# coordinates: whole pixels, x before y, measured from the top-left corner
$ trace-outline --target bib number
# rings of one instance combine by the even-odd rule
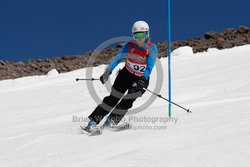
[[[140,64],[134,63],[130,61],[127,61],[127,64],[131,70],[132,71],[138,74],[139,72],[139,74],[143,74],[146,68],[146,64]]]
[[[146,67],[145,65],[140,65],[134,64],[133,67],[134,70],[138,72],[144,72]]]

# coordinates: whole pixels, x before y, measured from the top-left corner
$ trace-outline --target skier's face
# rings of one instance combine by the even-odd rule
[[[134,33],[133,34],[133,38],[134,38],[136,42],[139,47],[143,47],[143,46],[145,43],[147,35],[147,32],[136,32]]]
[[[137,44],[139,47],[143,47],[145,43],[146,39],[147,38],[135,38],[135,40]]]

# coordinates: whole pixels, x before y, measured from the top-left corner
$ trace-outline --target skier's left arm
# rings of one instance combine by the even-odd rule
[[[158,57],[158,50],[156,44],[153,44],[150,49],[149,52],[149,54],[147,58],[146,64],[146,68],[143,74],[143,75],[147,80],[148,78],[151,73],[156,61]]]

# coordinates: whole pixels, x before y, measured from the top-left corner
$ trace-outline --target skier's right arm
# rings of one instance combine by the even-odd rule
[[[107,69],[110,73],[111,73],[116,66],[126,58],[129,50],[129,43],[128,43],[121,49],[120,49],[116,56],[112,59]]]

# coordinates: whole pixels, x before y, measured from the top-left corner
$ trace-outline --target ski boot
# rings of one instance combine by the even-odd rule
[[[87,126],[86,127],[82,127],[81,125],[81,127],[83,131],[83,133],[85,133],[90,136],[93,136],[102,134],[102,131],[101,130],[97,125],[95,121],[89,121]]]
[[[103,125],[102,128],[114,128],[116,125],[114,121],[112,119],[108,118]]]
[[[127,122],[125,122],[119,125],[116,125],[114,121],[112,119],[108,118],[105,122],[102,127],[102,129],[105,128],[109,128],[114,131],[118,131],[130,129],[132,128],[132,124],[131,124]]]

